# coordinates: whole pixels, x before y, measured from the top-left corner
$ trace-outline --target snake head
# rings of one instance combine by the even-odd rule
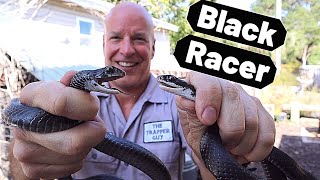
[[[94,79],[97,83],[101,85],[104,82],[112,81],[123,77],[126,75],[125,71],[122,70],[113,66],[106,66],[106,67],[99,69],[97,69],[90,72],[94,75]]]
[[[125,93],[120,90],[119,89],[106,87],[106,86],[102,83],[111,81],[124,77],[126,73],[122,70],[113,66],[107,66],[102,68],[93,70],[84,70],[77,72],[73,78],[72,78],[70,83],[70,87],[72,87],[86,91],[90,91],[99,92],[107,94],[114,94]]]
[[[183,80],[172,75],[159,75],[157,78],[158,84],[159,82],[159,87],[163,90],[177,95],[182,96],[190,100],[195,100],[196,91],[194,87],[190,84]]]

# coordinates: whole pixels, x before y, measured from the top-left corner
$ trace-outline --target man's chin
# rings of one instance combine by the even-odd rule
[[[133,90],[135,88],[146,88],[141,86],[145,86],[143,85],[148,84],[144,82],[146,81],[142,81],[141,77],[129,76],[131,75],[127,76],[126,76],[120,79],[118,79],[110,83],[111,85],[113,84],[118,87],[117,88],[121,89],[125,90],[123,89]]]
[[[122,88],[131,87],[135,87],[135,86],[137,83],[137,78],[132,77],[128,76],[125,76],[125,77],[118,79],[109,83],[112,85],[114,85],[118,87],[119,88],[124,87]]]

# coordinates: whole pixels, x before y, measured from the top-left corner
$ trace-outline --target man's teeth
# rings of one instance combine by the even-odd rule
[[[123,62],[118,62],[119,65],[125,67],[130,67],[135,65],[137,63]]]

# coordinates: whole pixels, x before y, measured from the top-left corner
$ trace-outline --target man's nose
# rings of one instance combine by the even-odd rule
[[[121,53],[126,56],[131,56],[134,52],[135,51],[133,45],[132,41],[128,38],[124,38],[122,41],[120,49],[120,53]]]

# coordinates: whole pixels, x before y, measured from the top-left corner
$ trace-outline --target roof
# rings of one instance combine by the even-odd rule
[[[114,7],[114,4],[110,3],[106,1],[96,0],[64,0],[62,1],[74,3],[84,8],[96,9],[97,10],[103,12],[107,12],[112,8]]]
[[[114,6],[114,4],[105,1],[97,0],[63,0],[61,1],[70,2],[76,4],[86,9],[86,8],[98,10],[99,11],[105,13],[109,12]],[[153,18],[153,22],[156,27],[160,28],[165,29],[176,32],[178,31],[178,26],[175,25],[164,21],[159,19]]]
[[[171,30],[171,31],[178,32],[178,28],[179,30],[178,26],[172,24],[159,19],[153,18],[153,22],[155,26],[161,28]]]

